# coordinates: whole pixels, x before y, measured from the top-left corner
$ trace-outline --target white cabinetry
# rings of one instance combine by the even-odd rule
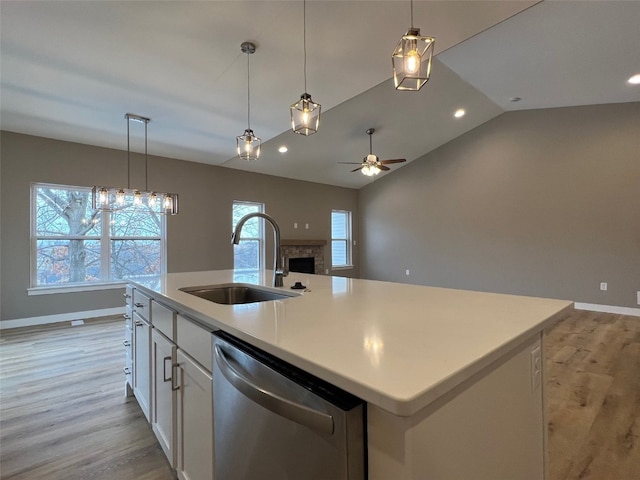
[[[133,296],[125,300],[133,305],[132,320],[133,330],[132,377],[133,391],[159,442],[172,468],[176,470],[179,480],[213,480],[214,463],[213,440],[213,406],[211,366],[212,357],[211,332],[138,291],[128,287],[127,292]]]
[[[214,467],[213,434],[213,410],[211,365],[212,355],[211,333],[184,317],[178,315],[177,329],[178,339],[178,362],[180,374],[180,387],[178,394],[177,416],[178,420],[178,457],[177,472],[179,480],[212,480]]]
[[[125,377],[125,395],[129,397],[133,396],[133,354],[134,350],[133,329],[133,307],[132,302],[133,288],[127,285],[124,295],[126,307],[124,316],[125,320],[125,333],[123,343],[125,350],[125,365],[124,369]]]
[[[153,366],[153,390],[151,426],[172,468],[176,466],[175,436],[176,432],[176,391],[179,387],[176,376],[176,364],[177,360],[176,353],[177,347],[155,327],[152,334]]]
[[[180,366],[180,389],[178,393],[178,457],[177,472],[179,480],[213,480],[213,459],[212,382],[211,374],[179,349],[177,355],[177,359]]]
[[[134,344],[133,353],[133,391],[147,420],[150,420],[151,376],[151,348],[151,321],[149,308],[150,302],[150,298],[142,294],[137,290],[133,290],[133,340]]]

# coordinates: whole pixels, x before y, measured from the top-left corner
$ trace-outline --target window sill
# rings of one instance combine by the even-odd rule
[[[45,295],[54,294],[71,293],[117,289],[124,288],[128,282],[121,281],[123,282],[103,283],[93,284],[75,285],[53,286],[34,287],[26,289],[28,296]]]
[[[354,268],[354,266],[352,265],[342,265],[338,266],[333,266],[332,265],[331,270],[350,270]]]

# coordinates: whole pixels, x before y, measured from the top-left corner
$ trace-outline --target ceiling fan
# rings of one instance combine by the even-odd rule
[[[372,135],[375,131],[375,128],[370,128],[365,131],[369,135],[370,153],[365,157],[364,157],[362,162],[337,162],[341,164],[357,164],[361,166],[351,171],[352,172],[360,171],[367,176],[373,176],[378,175],[382,171],[387,171],[391,169],[385,165],[390,164],[406,162],[406,159],[395,159],[379,160],[378,156],[374,155],[372,152]]]

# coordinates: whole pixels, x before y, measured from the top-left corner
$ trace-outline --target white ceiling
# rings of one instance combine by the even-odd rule
[[[436,59],[431,80],[419,93],[394,91],[390,77],[390,52],[409,25],[409,1],[307,1],[308,92],[324,107],[319,133],[306,138],[289,132],[289,106],[303,93],[302,1],[1,1],[1,56],[0,127],[6,130],[126,150],[126,112],[151,117],[148,153],[233,168],[348,187],[359,188],[372,181],[338,161],[360,161],[370,148],[365,130],[374,126],[373,150],[381,159],[404,157],[410,161],[507,110],[601,103],[640,101],[640,86],[629,86],[625,81],[640,70],[640,1],[455,1],[414,1],[414,25],[436,38]],[[261,159],[250,163],[235,158],[235,137],[246,129],[246,59],[239,46],[246,39],[257,43],[257,52],[251,56],[251,127],[264,142]],[[468,111],[463,119],[453,119],[453,111],[461,106]],[[132,123],[132,149],[139,150],[134,138],[143,136]],[[283,143],[290,149],[284,156],[276,151]],[[521,103],[508,102],[512,96],[522,97]]]

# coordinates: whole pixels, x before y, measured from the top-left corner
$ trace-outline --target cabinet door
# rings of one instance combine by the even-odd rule
[[[172,468],[176,466],[175,438],[176,432],[176,392],[179,388],[177,376],[176,346],[160,333],[157,329],[153,329],[152,339],[154,383],[153,385],[152,416],[151,422],[153,430]]]
[[[179,480],[212,480],[214,463],[213,438],[213,420],[212,379],[211,374],[205,370],[179,349],[177,358],[180,369],[180,389],[178,393],[178,461],[177,472]]]
[[[149,324],[136,313],[133,313],[133,329],[134,343],[135,347],[133,351],[133,386],[134,394],[147,420],[150,420],[151,373],[151,357],[150,353],[151,337],[151,328]]]

